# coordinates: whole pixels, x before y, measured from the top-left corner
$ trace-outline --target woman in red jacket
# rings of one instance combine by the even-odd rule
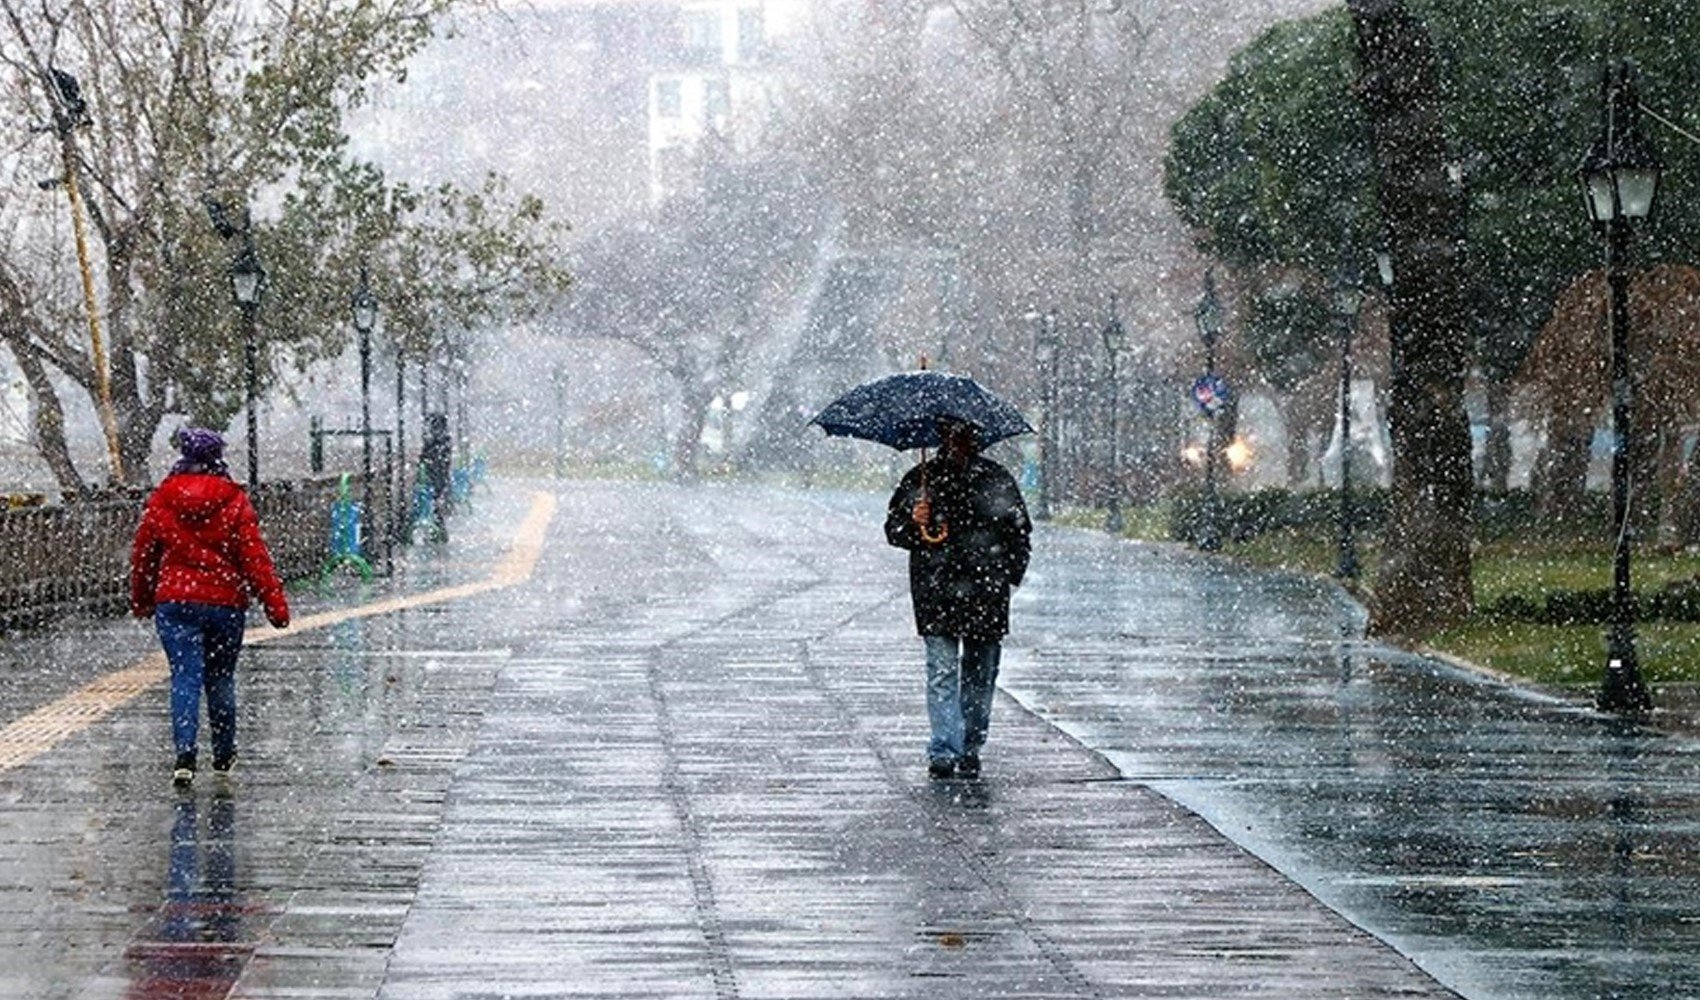
[[[244,637],[245,613],[250,595],[259,598],[273,627],[287,628],[290,614],[287,599],[259,530],[258,518],[243,488],[230,479],[223,457],[224,440],[217,432],[191,427],[177,432],[176,443],[183,457],[149,498],[133,544],[131,566],[131,612],[138,617],[153,617],[171,669],[171,717],[176,755],[173,782],[183,786],[194,780],[202,687],[206,693],[215,773],[227,775],[236,757],[236,715],[235,668]]]

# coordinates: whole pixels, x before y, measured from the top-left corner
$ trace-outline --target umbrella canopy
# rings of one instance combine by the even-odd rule
[[[811,422],[822,427],[828,435],[854,437],[884,444],[898,450],[940,447],[937,420],[944,416],[976,426],[981,447],[1034,430],[1013,406],[989,392],[971,378],[926,370],[891,375],[853,388],[820,412]]]

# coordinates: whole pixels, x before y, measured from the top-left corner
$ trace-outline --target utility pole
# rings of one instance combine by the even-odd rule
[[[91,347],[91,361],[97,388],[97,407],[108,449],[112,482],[119,485],[126,481],[119,430],[112,398],[109,366],[99,319],[99,311],[83,216],[83,206],[77,179],[78,157],[74,140],[75,131],[92,123],[77,80],[69,73],[55,68],[46,71],[46,83],[53,102],[53,129],[58,140],[63,172],[61,180],[69,201]]]

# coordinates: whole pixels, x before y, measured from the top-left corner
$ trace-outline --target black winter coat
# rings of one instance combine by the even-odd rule
[[[964,469],[957,469],[941,457],[909,470],[890,499],[885,529],[889,544],[910,551],[910,582],[917,631],[922,635],[954,636],[985,641],[1000,640],[1008,631],[1010,589],[1021,584],[1029,562],[1031,525],[1022,496],[1012,476],[999,464],[975,455]],[[924,467],[934,526],[945,525],[948,535],[938,543],[926,542],[911,517],[920,494]]]

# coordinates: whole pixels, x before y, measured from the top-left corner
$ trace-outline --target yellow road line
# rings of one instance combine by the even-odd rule
[[[168,664],[163,654],[155,653],[129,667],[109,673],[0,729],[0,774],[20,766],[89,728],[169,677]],[[273,642],[296,633],[317,630],[347,621],[458,600],[523,583],[531,578],[543,551],[546,533],[557,506],[553,495],[537,492],[504,557],[483,580],[311,615],[294,622],[289,630],[267,630],[249,634],[246,644]]]

